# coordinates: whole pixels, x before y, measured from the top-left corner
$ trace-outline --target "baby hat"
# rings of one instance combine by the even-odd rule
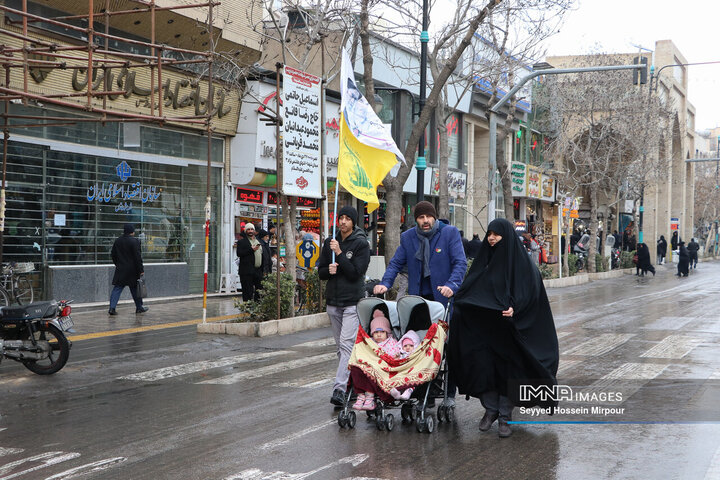
[[[370,325],[370,333],[380,330],[385,331],[389,335],[392,333],[389,320],[385,317],[383,312],[380,310],[376,310],[373,313],[373,318]]]
[[[420,343],[420,339],[416,332],[412,330],[410,330],[406,332],[406,334],[400,339],[400,343],[403,347],[407,340],[411,341],[416,349],[418,347]]]

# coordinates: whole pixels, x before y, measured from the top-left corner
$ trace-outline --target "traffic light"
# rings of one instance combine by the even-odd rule
[[[519,129],[516,134],[516,143],[519,144],[522,137],[522,131],[523,130]]]
[[[646,57],[634,57],[633,64],[637,65],[640,64],[644,66],[638,70],[633,70],[633,85],[643,84],[647,84],[647,64],[648,62]]]

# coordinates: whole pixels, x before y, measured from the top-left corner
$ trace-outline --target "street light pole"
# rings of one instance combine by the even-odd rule
[[[422,29],[420,37],[421,45],[420,74],[420,86],[419,107],[420,113],[424,109],[426,97],[426,86],[427,80],[426,76],[427,66],[427,44],[429,41],[429,35],[427,31],[428,25],[428,0],[423,0],[423,8]],[[424,201],[424,172],[426,168],[425,149],[425,128],[420,137],[418,147],[418,157],[415,164],[417,172],[417,202]]]

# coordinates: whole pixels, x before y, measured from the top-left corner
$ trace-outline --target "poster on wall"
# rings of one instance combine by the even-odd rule
[[[526,187],[527,193],[527,197],[537,199],[541,198],[541,183],[542,175],[539,170],[531,166],[527,166]]]
[[[320,97],[321,93],[320,78],[285,65],[283,84],[283,193],[287,195],[317,198],[322,198],[321,186],[320,138]]]

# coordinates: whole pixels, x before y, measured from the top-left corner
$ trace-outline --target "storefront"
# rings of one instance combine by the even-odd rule
[[[516,221],[521,222],[525,231],[535,235],[536,240],[545,247],[551,262],[557,261],[560,252],[559,233],[558,235],[559,224],[557,216],[556,195],[556,179],[545,174],[538,168],[515,160],[511,166],[511,177],[514,211],[514,217]]]
[[[3,242],[3,261],[32,261],[36,268],[33,278],[37,298],[68,298],[80,302],[107,301],[114,267],[110,255],[114,240],[122,233],[124,224],[132,223],[141,242],[150,297],[183,295],[203,291],[206,184],[209,177],[212,215],[210,229],[208,290],[218,289],[219,279],[221,224],[218,219],[222,210],[221,187],[226,156],[225,149],[227,138],[235,133],[239,111],[237,95],[217,87],[212,104],[215,109],[210,172],[207,167],[208,138],[202,134],[204,125],[183,125],[170,122],[162,126],[134,121],[122,122],[87,121],[88,115],[79,110],[30,100],[27,105],[17,100],[10,104],[8,121],[11,126],[7,160],[7,197],[6,220]],[[207,103],[207,86],[187,81],[188,75],[168,68],[162,72],[165,83],[162,96],[156,93],[156,102],[163,101],[168,117],[198,115]],[[132,76],[117,70],[105,80],[114,82],[111,88],[124,90],[124,94],[106,96],[107,109],[126,113],[150,115],[150,70],[136,69]],[[87,85],[87,75],[80,69],[31,70],[29,93],[49,96],[83,91]],[[22,73],[15,70],[9,84],[10,88],[22,88]],[[69,97],[68,102],[84,102],[85,98]],[[99,78],[95,89],[104,88]],[[92,100],[102,106],[102,99]]]

